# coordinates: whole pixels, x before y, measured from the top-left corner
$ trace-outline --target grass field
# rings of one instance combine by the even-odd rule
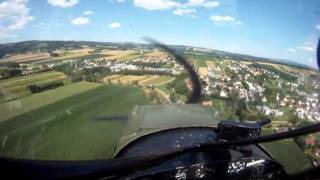
[[[12,78],[5,80],[1,80],[0,83],[0,92],[1,90],[0,97],[0,102],[2,102],[7,101],[11,99],[15,99],[21,97],[26,96],[31,94],[29,90],[27,88],[28,85],[35,84],[40,84],[52,82],[61,81],[67,80],[67,78],[63,73],[54,71],[48,71],[50,72],[46,72],[23,76]]]
[[[95,88],[101,85],[99,84],[84,82],[79,82],[81,83],[76,83],[61,87],[54,90],[50,90],[40,93],[29,96],[12,101],[0,104],[0,122],[3,121],[13,118],[20,115],[31,111],[46,105],[54,103],[63,99]]]
[[[189,61],[190,60],[194,62],[200,67],[207,67],[207,65],[206,61],[212,61],[213,59],[213,57],[203,55],[187,54],[186,53],[186,57]]]
[[[292,173],[299,172],[307,168],[313,167],[312,166],[312,165],[307,157],[304,153],[296,144],[292,139],[286,139],[288,140],[284,140],[261,144],[268,152],[273,157],[280,163],[284,166],[285,170],[289,173]],[[269,130],[264,129],[263,134],[270,134],[273,133]]]
[[[82,93],[73,95],[34,110],[11,119],[0,124],[0,154],[2,155],[23,158],[39,159],[64,160],[107,159],[111,157],[113,153],[113,149],[118,137],[120,136],[124,122],[120,121],[103,121],[93,120],[94,117],[101,115],[119,115],[128,114],[132,109],[134,105],[146,104],[147,100],[143,92],[138,88],[122,86],[103,86],[91,84],[97,88],[89,89]],[[60,95],[64,95],[58,90],[65,87],[61,87],[50,91]]]

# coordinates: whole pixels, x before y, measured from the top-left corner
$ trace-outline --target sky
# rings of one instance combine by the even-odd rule
[[[314,0],[195,0],[0,0],[0,43],[16,42],[27,40],[79,40],[113,42],[144,42],[142,37],[148,36],[167,44],[186,45],[202,47],[269,58],[285,59],[316,67],[316,43],[320,33],[320,0]]]

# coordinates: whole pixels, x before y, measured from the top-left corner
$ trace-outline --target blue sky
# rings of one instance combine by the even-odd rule
[[[89,0],[0,0],[0,43],[15,42],[25,40],[66,40],[119,41],[144,42],[140,37],[149,36],[165,43],[172,44],[190,45],[272,58],[292,60],[315,67],[315,45],[320,32],[320,1],[315,0],[206,0]]]

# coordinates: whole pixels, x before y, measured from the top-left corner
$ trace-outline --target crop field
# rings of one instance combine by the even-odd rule
[[[111,80],[119,78],[124,75],[114,74],[109,76],[108,76],[104,78],[103,77],[103,82],[108,82],[106,81]]]
[[[153,76],[153,78],[147,79],[141,82],[144,85],[158,85],[165,84],[172,81],[173,79],[174,81],[174,77],[164,76]]]
[[[82,49],[68,50],[64,50],[60,52],[58,57],[51,57],[49,53],[26,53],[14,55],[6,58],[2,58],[0,62],[7,62],[12,61],[17,62],[32,63],[30,62],[39,63],[47,63],[52,62],[69,59],[81,59],[102,58],[110,56],[110,54],[102,53],[94,53],[95,49],[89,48],[84,48]],[[131,55],[127,53],[129,52],[124,51],[119,51],[117,55]]]
[[[30,62],[39,63],[46,63],[69,59],[93,59],[91,58],[97,59],[101,58],[110,59],[116,59],[125,61],[135,59],[141,57],[141,55],[139,51],[135,50],[113,50],[105,49],[100,52],[95,52],[95,49],[91,48],[82,48],[84,49],[64,50],[60,51],[58,57],[51,57],[49,53],[27,53],[14,55],[6,58],[2,58],[1,61],[4,62],[12,61],[19,62],[32,63]],[[145,54],[143,55],[145,56],[149,56],[150,57],[168,55],[164,52],[160,51],[152,51]]]
[[[111,80],[112,83],[117,84],[131,84],[136,81],[137,81],[139,85],[159,85],[167,83],[174,79],[175,78],[167,76],[151,75],[110,75],[112,76],[108,76],[103,79],[103,82],[108,82],[106,81]]]
[[[54,71],[48,71],[50,72],[46,72],[40,73],[24,76],[12,78],[5,80],[0,80],[0,102],[8,101],[12,99],[15,99],[21,97],[26,96],[31,94],[29,90],[27,88],[28,85],[35,84],[40,84],[52,82],[63,81],[69,79],[63,73]]]
[[[111,82],[117,84],[121,83],[122,84],[131,84],[135,81],[136,81],[140,82],[151,77],[147,76],[143,76],[133,75],[122,75],[124,76],[120,76],[116,78],[113,78],[111,81]]]
[[[100,115],[125,115],[129,113],[135,105],[147,104],[147,99],[144,93],[138,88],[126,86],[108,86],[92,83],[87,83],[81,82],[62,87],[44,92],[54,94],[57,96],[64,96],[61,89],[67,93],[71,93],[67,97],[63,97],[58,101],[53,102],[46,105],[42,105],[36,109],[31,110],[27,113],[22,114],[0,123],[0,154],[6,156],[13,156],[19,158],[41,159],[54,160],[70,160],[103,159],[111,158],[113,154],[114,146],[120,135],[125,122],[116,120],[112,121],[94,120],[93,118]],[[83,93],[72,93],[72,91],[77,91],[77,89],[83,89]],[[39,99],[35,98],[34,101],[40,104]],[[80,86],[78,87],[70,87],[68,90],[68,86]],[[32,95],[27,98],[31,98],[36,95]],[[86,87],[91,86],[91,88]]]
[[[313,167],[312,166],[312,164],[304,153],[291,138],[286,140],[284,140],[266,143],[261,144],[268,152],[271,156],[275,158],[277,161],[283,165],[285,169],[288,173],[292,173],[299,172],[305,169]],[[273,133],[269,130],[265,131],[264,129],[263,134],[270,134]]]
[[[60,56],[55,58],[56,59],[64,59],[69,58],[69,59],[85,56],[91,54],[89,53],[94,51],[94,49],[90,48],[82,48],[84,49],[68,50],[60,54]]]
[[[155,50],[157,51],[153,51],[145,53],[144,56],[151,57],[168,56],[167,55],[169,54],[167,52],[161,51]]]
[[[1,61],[2,62],[23,62],[39,60],[46,59],[50,57],[50,54],[48,53],[22,53],[24,54],[19,54],[11,56],[6,58],[2,58]]]
[[[105,59],[110,59],[110,60],[114,59],[126,61],[127,60],[132,60],[136,58],[139,58],[141,56],[139,52],[135,50],[105,50],[100,53],[109,56]]]
[[[215,61],[208,61],[207,59],[206,63],[208,67],[213,67],[217,64],[216,63]]]
[[[198,70],[199,75],[202,76],[207,76],[208,74],[208,69],[204,67],[200,67]]]

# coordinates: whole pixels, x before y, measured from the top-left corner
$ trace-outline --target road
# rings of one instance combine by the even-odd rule
[[[168,103],[172,103],[168,95],[161,90],[157,88],[154,89],[166,99]]]

